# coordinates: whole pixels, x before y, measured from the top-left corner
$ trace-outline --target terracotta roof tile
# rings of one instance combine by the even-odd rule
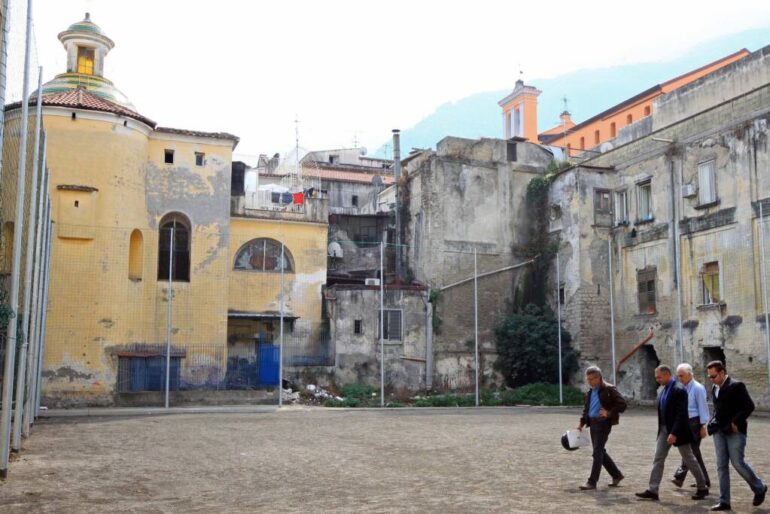
[[[62,92],[43,95],[43,105],[48,106],[57,106],[112,113],[132,118],[142,122],[154,128],[156,124],[155,122],[130,109],[95,95],[83,88],[77,88],[72,90]],[[21,101],[5,106],[5,110],[11,110],[21,106]],[[30,99],[30,105],[35,105],[37,101],[36,96]]]
[[[171,134],[186,135],[198,137],[205,137],[219,139],[225,139],[234,141],[235,143],[239,142],[239,137],[225,132],[207,132],[173,128],[167,127],[156,127],[156,132],[169,133]]]

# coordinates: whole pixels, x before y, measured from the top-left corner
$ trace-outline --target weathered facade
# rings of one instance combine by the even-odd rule
[[[54,227],[42,391],[43,403],[50,405],[111,405],[127,393],[162,390],[160,362],[171,334],[171,389],[224,388],[231,357],[262,342],[275,347],[275,338],[260,338],[260,334],[276,327],[282,298],[288,330],[323,329],[321,289],[326,280],[326,248],[328,229],[328,201],[313,197],[292,212],[249,210],[239,196],[231,197],[232,152],[239,139],[229,134],[162,128],[138,112],[101,72],[104,59],[114,43],[87,17],[58,35],[68,53],[68,70],[43,86],[42,99]],[[19,103],[6,107],[6,134],[17,129],[21,108]],[[3,219],[8,221],[13,204],[3,201]],[[4,176],[4,189],[15,190],[13,178]]]
[[[769,405],[767,329],[764,314],[762,228],[770,210],[770,156],[768,152],[768,122],[770,118],[770,47],[766,47],[655,100],[650,120],[618,137],[613,149],[558,174],[550,191],[552,233],[560,239],[560,275],[563,289],[565,321],[584,362],[595,362],[611,370],[610,257],[614,315],[616,360],[620,360],[652,331],[654,337],[619,368],[618,383],[629,395],[644,399],[654,398],[655,386],[651,369],[658,363],[690,362],[702,378],[707,361],[724,358],[731,374],[745,381],[756,401]],[[764,229],[765,246],[770,242],[770,234]],[[761,204],[764,218],[758,216]]]
[[[478,280],[479,327],[481,372],[489,383],[498,380],[491,367],[496,358],[492,329],[511,310],[520,269],[505,269],[525,261],[521,248],[527,241],[529,225],[525,209],[526,188],[531,179],[543,175],[553,156],[543,147],[520,140],[481,139],[475,140],[448,137],[439,142],[436,150],[411,155],[405,163],[407,185],[404,194],[407,251],[407,267],[419,283],[425,284],[438,293],[438,301],[434,307],[439,327],[434,336],[434,355],[433,382],[436,387],[450,389],[470,387],[475,381],[474,348],[473,280],[453,285],[474,276],[474,250],[479,274],[493,273]]]
[[[334,377],[338,384],[359,383],[380,386],[380,288],[355,285],[336,285],[326,289],[325,299],[330,321],[331,334],[335,344],[335,360]],[[385,388],[392,393],[404,391],[414,392],[430,388],[430,378],[426,372],[430,355],[430,339],[427,289],[418,287],[385,286],[382,315],[384,320],[383,343]]]

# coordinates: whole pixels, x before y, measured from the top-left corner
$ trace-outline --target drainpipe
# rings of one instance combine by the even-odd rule
[[[611,347],[612,369],[612,378],[613,384],[617,385],[616,368],[615,334],[614,306],[613,287],[613,281],[612,254],[613,232],[610,230],[608,242],[608,264],[609,286],[610,319],[611,329]]]
[[[678,227],[679,218],[676,206],[676,192],[681,190],[682,186],[681,181],[681,172],[679,175],[679,182],[675,190],[674,167],[674,159],[672,154],[669,161],[671,188],[671,207],[672,211],[671,218],[673,226],[673,234],[674,238],[673,245],[674,283],[676,291],[677,317],[677,343],[676,347],[678,358],[680,363],[685,361],[684,352],[684,346],[682,330],[682,307],[681,286],[680,263],[680,255],[679,250],[680,242],[679,225]]]
[[[764,217],[762,201],[760,197],[758,184],[757,187],[757,202],[759,206],[759,220],[758,225],[760,238],[762,282],[762,295],[764,311],[765,331],[768,359],[768,391],[770,395],[770,316],[768,308],[767,283],[767,277],[765,253],[764,228]],[[753,133],[752,142],[752,149],[754,164],[755,175],[757,172],[756,135]]]

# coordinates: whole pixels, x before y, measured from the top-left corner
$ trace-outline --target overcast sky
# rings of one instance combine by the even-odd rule
[[[129,97],[140,112],[163,126],[234,133],[242,139],[236,152],[251,154],[283,152],[294,147],[295,115],[299,118],[300,147],[311,149],[351,147],[355,138],[372,151],[390,137],[391,128],[409,128],[441,104],[481,91],[512,88],[521,66],[525,80],[551,77],[578,69],[676,58],[705,39],[770,25],[770,1],[734,0],[727,2],[652,0],[640,4],[620,1],[534,2],[476,0],[472,2],[375,0],[246,1],[230,0],[36,0],[35,13],[38,58],[47,81],[65,70],[65,53],[56,35],[87,12],[117,44],[106,60],[105,76]]]

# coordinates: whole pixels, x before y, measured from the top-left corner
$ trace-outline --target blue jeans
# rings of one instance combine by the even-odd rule
[[[728,435],[718,432],[713,435],[715,448],[720,491],[720,503],[730,504],[730,487],[729,464],[731,463],[736,470],[747,483],[755,494],[764,490],[764,484],[751,467],[744,459],[744,452],[747,438],[745,434],[739,433],[731,433]]]

